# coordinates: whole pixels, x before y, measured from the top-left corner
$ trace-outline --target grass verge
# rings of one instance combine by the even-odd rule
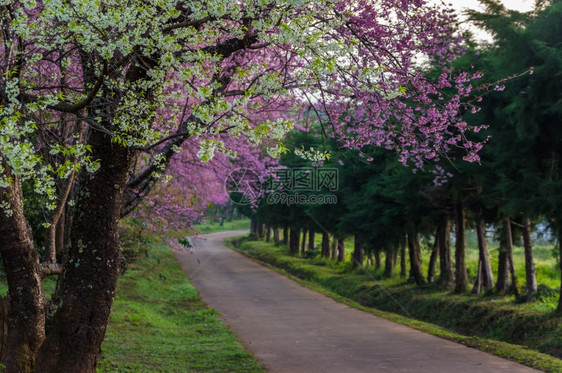
[[[110,322],[102,349],[102,354],[97,372],[265,372],[259,363],[238,341],[235,336],[224,324],[216,311],[207,307],[199,298],[198,292],[190,283],[169,249],[162,243],[157,242],[151,245],[142,257],[129,266],[128,270],[120,277]]]
[[[418,288],[402,279],[379,280],[359,271],[351,271],[345,266],[333,266],[322,260],[289,256],[287,248],[262,242],[250,241],[246,238],[227,239],[227,244],[243,254],[293,279],[302,285],[348,305],[401,324],[527,365],[546,372],[562,372],[562,360],[536,350],[540,348],[549,353],[560,353],[562,346],[562,318],[551,314],[528,309],[521,309],[500,297],[474,297],[452,294],[434,287]],[[411,318],[401,315],[402,307],[406,309]]]
[[[210,222],[197,225],[193,226],[194,230],[201,234],[216,233],[214,232],[237,230],[246,230],[250,228],[250,219],[240,219],[236,220],[228,221],[223,221],[223,223],[214,222]]]

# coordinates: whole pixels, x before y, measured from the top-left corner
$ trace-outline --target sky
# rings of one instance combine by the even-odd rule
[[[443,0],[447,4],[451,4],[454,9],[459,13],[467,9],[483,10],[478,0]],[[519,11],[528,11],[532,10],[534,6],[535,0],[502,0],[502,2],[507,8]],[[491,37],[483,31],[472,29],[476,39],[480,40],[491,41]],[[463,18],[461,15],[461,19]]]

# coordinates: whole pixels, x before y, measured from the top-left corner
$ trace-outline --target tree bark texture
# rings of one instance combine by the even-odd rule
[[[450,238],[449,240],[451,226],[450,222],[448,218],[444,217],[441,222],[441,227],[439,231],[440,232],[439,239],[439,244],[440,272],[439,281],[439,285],[447,288],[451,287],[454,281],[454,274],[452,266],[450,248]]]
[[[523,224],[523,239],[524,247],[526,279],[526,293],[527,301],[531,301],[535,296],[538,289],[537,285],[535,265],[534,265],[531,234],[531,222],[529,216],[524,216],[522,220]]]
[[[422,270],[421,255],[420,249],[419,236],[415,229],[410,229],[408,236],[408,243],[410,262],[410,274],[413,279],[418,286],[424,283],[424,278]]]
[[[107,135],[98,131],[91,131],[89,142],[93,149],[92,158],[100,160],[100,169],[93,174],[83,171],[77,197],[76,210],[71,229],[71,243],[69,251],[69,259],[63,273],[59,278],[56,301],[59,305],[38,355],[37,372],[95,372],[96,366],[114,298],[119,269],[120,249],[118,226],[123,199],[125,184],[134,154],[132,150],[113,143]]]

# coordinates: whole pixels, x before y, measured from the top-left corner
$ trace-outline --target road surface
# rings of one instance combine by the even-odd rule
[[[369,372],[434,372],[460,373],[507,372],[532,372],[536,371],[501,358],[400,325],[339,303],[330,298],[312,291],[226,247],[223,242],[224,238],[243,234],[239,231],[208,234],[194,240],[195,250],[191,253],[181,253],[176,256],[193,284],[200,292],[202,300],[221,313],[223,319],[245,345],[265,367],[268,372],[305,373],[333,372],[338,373]]]

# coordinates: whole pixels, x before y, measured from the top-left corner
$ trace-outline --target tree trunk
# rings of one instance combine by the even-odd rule
[[[510,273],[508,253],[506,245],[502,243],[499,248],[498,263],[498,271],[496,285],[496,291],[499,293],[504,293],[508,291],[509,287],[509,271]]]
[[[75,172],[73,171],[67,179],[60,185],[60,189],[57,198],[57,205],[54,211],[50,215],[48,220],[49,226],[46,233],[46,250],[47,256],[46,261],[50,264],[55,264],[57,261],[57,231],[59,231],[59,223],[61,218],[64,214],[67,201],[75,179]]]
[[[250,233],[257,234],[257,222],[256,218],[252,217],[250,220]]]
[[[403,239],[402,241],[401,239],[400,246],[400,276],[401,278],[405,278],[407,274],[407,267],[406,250],[406,246]]]
[[[303,228],[302,235],[301,252],[304,253],[307,251],[306,243],[307,235],[307,230]]]
[[[455,258],[455,292],[459,293],[467,291],[468,282],[468,278],[465,259],[465,226],[464,209],[462,201],[459,200],[456,205],[455,211],[456,219],[456,223]]]
[[[419,235],[415,229],[410,229],[408,236],[408,243],[410,262],[410,274],[413,279],[418,286],[424,283],[424,278],[422,270],[421,256],[419,240]]]
[[[522,221],[523,223],[523,237],[525,257],[526,283],[526,293],[527,301],[531,301],[535,296],[538,289],[537,284],[535,267],[533,259],[532,243],[531,236],[531,222],[528,216],[524,216]]]
[[[289,241],[290,252],[293,256],[299,254],[300,229],[292,227],[290,230],[290,243]]]
[[[278,245],[280,244],[280,228],[276,227],[273,230],[273,239],[275,244]]]
[[[450,244],[450,240],[449,238],[451,225],[448,218],[444,217],[441,223],[440,233],[439,238],[439,244],[440,272],[439,281],[439,285],[447,288],[451,287],[454,281],[454,274],[451,261]]]
[[[439,226],[438,228],[435,235],[433,248],[432,251],[428,267],[427,282],[431,283],[435,281],[435,274],[437,259],[440,252],[439,245],[440,230]]]
[[[8,325],[7,343],[2,350],[1,362],[6,367],[5,372],[34,372],[36,364],[36,354],[45,338],[45,310],[46,304],[41,283],[38,253],[34,248],[31,230],[24,215],[23,198],[20,181],[16,175],[9,175],[13,180],[9,186],[0,190],[0,201],[9,204],[10,214],[0,207],[0,250],[2,261],[8,284],[9,308],[7,317]],[[9,166],[2,159],[2,165],[5,171],[9,173]]]
[[[123,193],[131,162],[135,155],[131,149],[112,143],[111,138],[104,133],[94,130],[90,133],[89,142],[93,149],[92,158],[100,160],[100,169],[93,174],[83,171],[80,180],[76,210],[71,229],[71,242],[69,252],[69,260],[57,285],[57,296],[55,302],[60,305],[53,318],[47,333],[47,337],[39,352],[36,372],[95,372],[96,366],[114,298],[120,263],[120,248],[118,223],[123,202]]]
[[[486,292],[490,292],[494,286],[494,282],[492,269],[490,260],[489,251],[488,245],[486,237],[486,232],[485,221],[480,217],[476,223],[476,230],[478,242],[479,254],[479,260],[481,271],[481,286],[483,286]]]
[[[364,246],[359,235],[355,234],[354,246],[354,250],[352,254],[352,265],[354,269],[358,267],[359,266],[363,266],[364,259],[365,255],[365,252],[363,246]]]
[[[337,260],[342,263],[345,262],[345,238],[339,238],[336,240],[337,254]]]
[[[562,227],[559,227],[558,237],[559,255],[559,266],[562,274]],[[559,295],[559,300],[557,309],[557,313],[562,314],[562,276],[561,277],[561,281]]]
[[[283,226],[283,243],[285,246],[289,246],[289,229],[286,225],[284,228]]]
[[[391,278],[393,275],[394,262],[393,259],[394,257],[393,248],[389,246],[385,251],[385,263],[384,272],[383,276],[386,278]]]
[[[271,240],[271,228],[268,224],[266,227],[265,241],[269,243]]]
[[[483,280],[481,279],[483,278],[482,271],[482,261],[479,260],[478,263],[478,267],[477,274],[475,282],[473,286],[472,293],[477,294],[477,295],[480,294]]]
[[[330,258],[330,237],[328,233],[327,232],[323,232],[322,237],[322,245],[321,256],[324,258]]]
[[[514,294],[517,298],[519,295],[519,291],[517,277],[513,259],[513,248],[512,233],[510,219],[506,218],[504,223],[505,227],[506,240],[507,254],[509,264],[509,268],[511,277],[511,286]]]
[[[338,255],[338,239],[334,236],[332,239],[330,258],[333,259],[337,259]]]
[[[315,249],[315,232],[311,229],[309,230],[308,239],[308,248],[310,251],[314,251]]]
[[[375,265],[375,269],[379,269],[382,267],[381,254],[380,250],[376,250],[375,252],[374,250]]]

